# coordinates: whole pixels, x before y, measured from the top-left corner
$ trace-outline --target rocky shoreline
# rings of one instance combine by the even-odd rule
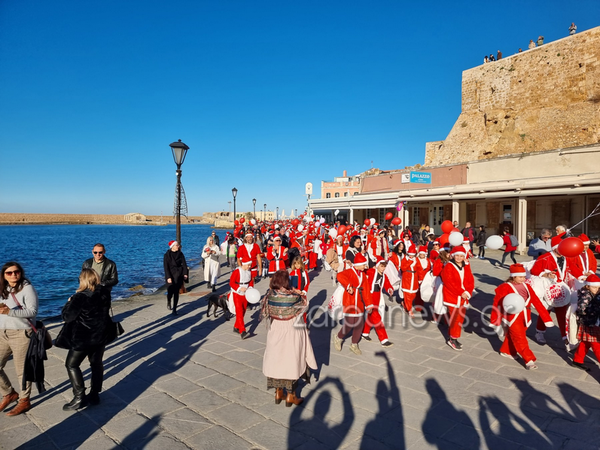
[[[134,225],[162,225],[175,224],[175,219],[170,216],[146,216],[146,221],[131,222],[125,220],[125,215],[78,214],[45,214],[23,213],[0,213],[0,225],[52,225],[111,224]],[[182,225],[195,224],[215,225],[215,220],[203,218],[202,216],[189,216],[188,218],[182,217]],[[227,228],[221,226],[218,228]]]

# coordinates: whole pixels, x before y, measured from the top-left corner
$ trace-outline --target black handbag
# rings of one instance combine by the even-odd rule
[[[120,336],[124,333],[124,329],[122,326],[120,321],[115,321],[113,316],[112,307],[110,308],[111,314],[108,318],[109,320],[107,324],[107,333],[106,344],[109,344],[113,342]]]

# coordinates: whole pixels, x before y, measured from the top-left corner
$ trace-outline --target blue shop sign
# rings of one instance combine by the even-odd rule
[[[427,184],[431,184],[431,173],[425,172],[410,172],[410,182],[413,183]]]

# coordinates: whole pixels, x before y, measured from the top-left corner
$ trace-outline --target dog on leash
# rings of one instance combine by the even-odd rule
[[[228,307],[227,300],[228,294],[224,294],[218,295],[213,293],[208,299],[207,317],[210,317],[210,311],[212,306],[213,310],[213,315],[216,319],[217,315],[217,309],[221,308],[225,317],[226,321],[229,321],[232,315]]]

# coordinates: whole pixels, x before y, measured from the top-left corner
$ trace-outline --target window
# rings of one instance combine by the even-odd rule
[[[335,198],[339,198],[339,196],[340,196],[338,192],[335,193]]]
[[[326,198],[331,198],[331,193],[326,193]]]
[[[358,192],[354,192],[353,195],[358,195],[359,193]]]
[[[348,197],[348,192],[344,192],[344,197]]]

